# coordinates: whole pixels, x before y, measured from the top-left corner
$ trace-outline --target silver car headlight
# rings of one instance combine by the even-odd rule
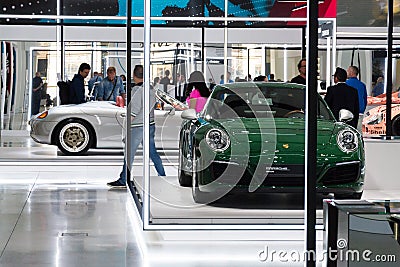
[[[379,113],[377,114],[376,114],[372,116],[365,120],[365,123],[370,125],[379,124],[381,121],[382,123],[383,117],[383,113]]]
[[[357,134],[353,131],[349,129],[345,129],[345,130],[340,131],[337,136],[337,144],[340,149],[341,150],[346,153],[353,152],[358,149],[358,139]]]
[[[226,150],[230,145],[230,139],[227,133],[226,134],[223,130],[215,128],[208,131],[205,136],[205,140],[207,145],[213,150],[218,152],[222,152]]]

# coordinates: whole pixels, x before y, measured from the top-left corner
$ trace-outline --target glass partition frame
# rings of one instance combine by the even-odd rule
[[[142,217],[144,230],[262,230],[303,230],[305,226],[302,224],[295,225],[285,224],[278,225],[264,224],[253,224],[249,225],[237,224],[223,224],[225,223],[217,224],[154,224],[151,222],[150,205],[151,201],[150,186],[151,186],[150,179],[150,165],[148,152],[145,152],[143,168],[144,178],[143,198]],[[146,68],[146,66],[150,66],[150,37],[144,37],[145,41],[144,45],[145,55],[144,62],[145,70],[150,71],[150,67]],[[228,39],[228,27],[224,27],[224,37],[223,41],[224,49],[224,66],[227,66],[228,58],[227,53],[229,40]],[[144,148],[148,151],[149,147],[149,132],[145,130],[144,135]],[[144,99],[145,103],[148,103],[149,91],[150,87],[149,83],[145,83],[145,90]],[[151,21],[146,25],[151,25],[152,20],[158,20],[159,18],[148,17],[151,16],[146,12],[144,20],[147,21]],[[148,129],[149,116],[146,108],[145,119],[145,128]],[[316,229],[323,229],[323,225],[317,225]],[[149,74],[145,75],[145,79],[149,81]],[[228,18],[226,16],[223,21],[227,24]],[[146,34],[150,34],[152,32],[145,29]],[[304,19],[295,19],[295,21],[304,21]],[[274,21],[275,20],[265,19],[265,21]],[[264,21],[262,18],[256,20],[259,21]],[[335,38],[332,44],[335,47]],[[131,192],[134,194],[137,192],[133,191]],[[207,18],[199,18],[203,20]],[[227,73],[225,70],[225,78]],[[246,18],[247,21],[251,19]],[[229,20],[233,20],[231,17]],[[334,59],[332,62],[336,62]]]

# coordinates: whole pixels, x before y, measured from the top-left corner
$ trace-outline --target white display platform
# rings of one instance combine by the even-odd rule
[[[279,224],[296,225],[304,225],[303,195],[275,193],[261,194],[239,194],[225,197],[215,203],[206,205],[202,205],[195,203],[192,197],[191,188],[183,187],[179,186],[177,176],[169,176],[163,177],[155,176],[151,176],[150,181],[150,208],[151,224],[156,225],[191,224],[195,225],[202,224],[212,225],[225,224],[266,224],[275,225]],[[143,195],[143,177],[135,176],[134,177],[138,191]],[[322,204],[317,213],[317,223],[322,225]],[[322,203],[322,195],[319,201]]]
[[[365,183],[364,190],[400,190],[400,140],[390,140],[372,139],[364,138],[365,147],[366,167]]]
[[[192,231],[188,230],[172,231],[144,231],[141,226],[142,222],[136,210],[133,201],[127,205],[128,213],[131,223],[134,227],[134,235],[143,257],[148,260],[148,264],[153,266],[169,266],[179,267],[196,266],[200,267],[213,266],[230,266],[234,267],[249,266],[304,266],[304,260],[287,260],[277,257],[272,257],[273,253],[278,252],[296,253],[296,255],[304,255],[305,237],[304,231],[300,230],[259,230],[255,231],[247,230],[210,230]],[[321,267],[326,265],[323,259],[324,252],[323,247],[323,230],[316,230],[316,254],[318,261],[316,266]]]

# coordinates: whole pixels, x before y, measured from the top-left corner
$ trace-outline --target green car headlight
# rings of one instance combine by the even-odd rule
[[[230,139],[227,133],[219,129],[214,128],[208,131],[205,136],[205,140],[208,146],[213,150],[218,152],[222,152],[226,150],[229,147],[230,143]]]
[[[367,125],[368,124],[370,125],[379,124],[381,121],[382,123],[383,118],[383,114],[381,113],[377,113],[379,114],[376,114],[372,116],[365,121]]]
[[[340,131],[337,136],[337,143],[339,147],[342,151],[347,153],[352,152],[354,152],[358,147],[358,141],[357,134],[353,131],[349,129],[345,129],[345,130]]]

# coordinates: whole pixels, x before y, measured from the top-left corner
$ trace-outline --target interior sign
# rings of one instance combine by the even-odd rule
[[[333,31],[333,23],[331,22],[326,22],[322,24],[321,23],[318,29],[318,37],[321,38],[325,38],[332,37]]]

